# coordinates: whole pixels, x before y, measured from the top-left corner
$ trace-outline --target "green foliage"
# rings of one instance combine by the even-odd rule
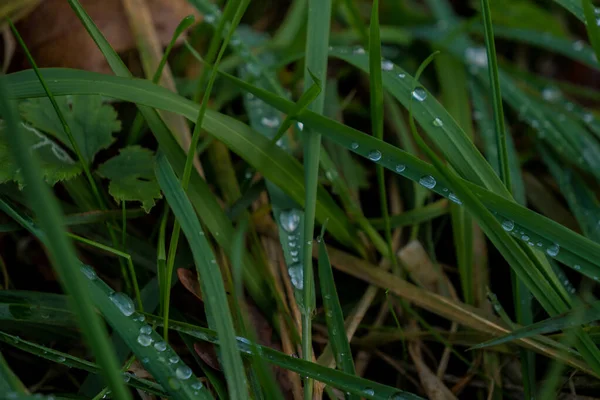
[[[107,104],[101,96],[62,96],[57,98],[57,102],[71,130],[75,140],[81,150],[83,158],[89,163],[93,162],[95,156],[100,150],[108,148],[115,140],[113,134],[120,131],[121,124],[113,107]],[[53,137],[72,150],[70,143],[61,123],[48,98],[39,98],[28,100],[20,104],[20,111],[24,119],[34,127],[53,136]]]
[[[82,172],[81,165],[76,162],[68,152],[63,149],[60,145],[37,129],[27,124],[22,123],[21,135],[23,135],[31,151],[37,155],[44,180],[51,185],[53,185],[60,181],[74,178]],[[11,181],[16,181],[22,186],[25,182],[13,154],[8,145],[6,136],[12,134],[4,123],[0,123],[0,183]]]
[[[99,175],[110,180],[109,187],[109,192],[114,198],[118,204],[122,201],[138,201],[142,203],[142,206],[148,213],[154,205],[156,199],[163,198],[160,189],[155,177],[154,170],[155,158],[153,152],[139,146],[130,146],[121,149],[118,155],[110,159],[98,167],[97,171]]]

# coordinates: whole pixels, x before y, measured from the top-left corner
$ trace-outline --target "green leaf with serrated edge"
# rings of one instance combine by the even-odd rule
[[[22,123],[21,134],[25,135],[30,143],[30,149],[36,152],[39,160],[44,180],[48,183],[52,185],[60,181],[70,179],[80,174],[82,170],[81,165],[74,160],[62,147],[38,130],[26,124]],[[23,185],[23,178],[7,144],[6,135],[9,134],[5,125],[0,120],[0,183],[11,181],[17,181],[19,185]]]
[[[101,150],[109,147],[114,141],[113,133],[120,131],[121,125],[116,112],[111,105],[105,104],[101,96],[63,96],[55,98],[72,132],[74,138],[81,150],[83,158],[90,164],[96,153]],[[23,118],[33,126],[52,135],[66,146],[71,147],[70,142],[56,113],[48,98],[40,98],[27,100],[20,105],[20,111]]]
[[[109,187],[109,192],[119,204],[122,201],[140,201],[147,213],[154,206],[155,200],[162,197],[159,186],[154,175],[154,169],[155,158],[153,152],[139,146],[131,146],[121,149],[119,155],[112,158],[100,166],[97,172],[102,176],[110,180]]]

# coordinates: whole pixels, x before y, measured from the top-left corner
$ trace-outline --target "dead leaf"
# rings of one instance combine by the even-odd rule
[[[110,69],[103,56],[69,5],[66,0],[46,0],[18,24],[18,28],[34,57],[40,67],[68,67],[108,73]],[[135,48],[136,44],[130,29],[128,21],[123,9],[121,0],[80,0],[81,4],[117,52],[122,52]],[[169,42],[176,27],[185,16],[198,13],[184,0],[146,0],[152,16],[160,43],[164,46]]]
[[[215,347],[212,343],[204,342],[194,342],[194,348],[199,357],[209,366],[214,370],[221,371],[221,368],[216,351],[215,352]]]
[[[420,381],[429,399],[434,400],[457,400],[453,393],[447,388],[438,376],[432,372],[423,359],[421,351],[421,341],[417,340],[414,340],[409,343],[408,348],[409,353],[417,370]],[[416,323],[413,319],[413,324],[412,331],[416,330]]]
[[[177,268],[177,274],[180,281],[185,288],[200,300],[203,301],[201,293],[200,284],[198,280],[197,275],[193,272],[187,269],[181,268]]]

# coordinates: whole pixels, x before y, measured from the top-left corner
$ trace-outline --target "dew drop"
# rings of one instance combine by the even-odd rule
[[[395,171],[399,173],[403,172],[406,168],[407,167],[403,164],[397,164],[395,168]]]
[[[140,329],[140,333],[148,335],[152,332],[152,329],[150,325],[143,325]]]
[[[437,127],[442,127],[443,125],[443,123],[441,119],[436,117],[433,121],[433,125]]]
[[[475,67],[486,67],[488,63],[486,49],[483,47],[470,47],[465,50],[465,57],[468,63]]]
[[[141,361],[142,361],[143,364],[148,364],[150,361],[151,360],[147,357],[143,357]]]
[[[511,220],[506,220],[502,222],[502,226],[505,231],[510,232],[513,230],[515,225],[513,221]]]
[[[169,357],[169,361],[171,364],[175,364],[179,362],[180,360],[178,356],[176,355]]]
[[[87,265],[82,265],[80,268],[81,272],[90,280],[94,280],[97,279],[97,275],[93,268]]]
[[[351,143],[351,147],[354,151],[355,150],[359,147],[358,143],[354,142]]]
[[[388,60],[384,60],[381,62],[381,66],[382,70],[386,71],[390,71],[394,68],[394,64],[390,61]]]
[[[551,102],[553,102],[557,100],[561,97],[561,93],[557,88],[553,87],[547,87],[542,90],[542,96],[544,100]]]
[[[302,265],[298,264],[293,264],[295,265],[291,265],[288,269],[288,273],[292,284],[296,289],[301,290],[303,289],[303,269]]]
[[[427,92],[421,87],[416,87],[412,92],[412,97],[416,100],[420,102],[424,101],[427,97]]]
[[[271,128],[275,128],[279,126],[279,119],[276,117],[274,117],[270,118],[265,116],[261,118],[261,124],[266,127]]]
[[[399,76],[397,77],[401,79],[405,78],[406,74],[404,73],[400,73],[396,76]]]
[[[296,250],[292,250],[291,249],[290,254],[293,257],[297,257],[298,255],[298,251]]]
[[[552,257],[556,257],[558,255],[560,248],[558,244],[554,244],[550,246],[549,246],[546,251],[547,254]]]
[[[122,376],[124,382],[127,383],[129,382],[131,378],[131,374],[126,372]]]
[[[423,186],[429,189],[433,189],[436,185],[437,182],[436,182],[435,178],[429,175],[428,175],[420,178],[419,183]]]
[[[66,358],[63,356],[57,356],[56,361],[60,363],[62,363],[66,361]]]
[[[573,48],[575,51],[579,51],[583,50],[584,46],[584,42],[580,40],[578,40],[573,43]]]
[[[150,346],[151,345],[153,341],[152,337],[146,334],[140,333],[138,336],[137,341],[141,346],[146,347]]]
[[[527,235],[522,235],[521,238],[522,240],[527,241],[529,240],[529,236]]]
[[[300,223],[300,213],[295,208],[290,210],[282,211],[279,218],[280,219],[280,223],[284,230],[289,233],[293,233],[298,227]]]
[[[131,298],[125,294],[120,292],[113,292],[109,297],[112,302],[116,305],[123,315],[128,316],[132,315],[135,311],[135,306]]]
[[[373,396],[375,395],[375,393],[374,389],[370,388],[366,388],[362,391],[364,395]]]
[[[163,341],[159,341],[154,344],[154,347],[157,351],[162,352],[166,350],[167,348],[167,344]]]
[[[455,203],[461,205],[462,203],[462,202],[454,193],[450,192],[448,196],[449,199]]]
[[[378,161],[380,160],[382,156],[380,151],[376,150],[373,150],[368,153],[368,158],[373,161]]]
[[[204,14],[204,21],[209,24],[213,24],[215,22],[216,18],[214,15],[210,14],[206,14],[205,16]]]
[[[186,380],[189,379],[192,375],[192,371],[189,367],[185,365],[180,365],[176,370],[176,377],[182,380]]]
[[[358,55],[365,54],[365,49],[361,47],[358,47],[354,49],[353,54]]]
[[[302,122],[297,122],[297,126],[300,131],[303,131],[304,125]]]
[[[200,382],[199,381],[192,383],[191,386],[194,390],[200,390],[203,386],[204,385]]]
[[[580,270],[581,268],[581,266],[577,264],[575,266],[574,264],[574,268],[577,270]]]

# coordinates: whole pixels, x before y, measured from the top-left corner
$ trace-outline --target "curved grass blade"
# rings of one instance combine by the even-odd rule
[[[109,343],[106,330],[102,325],[100,320],[93,310],[93,306],[89,295],[83,287],[83,278],[78,272],[78,263],[73,245],[67,238],[64,231],[62,219],[62,213],[54,196],[42,180],[37,159],[33,158],[25,141],[25,136],[18,134],[20,130],[17,113],[13,105],[9,101],[10,96],[6,85],[4,76],[0,74],[0,112],[9,130],[16,134],[8,135],[10,146],[17,161],[21,168],[26,184],[26,193],[31,207],[38,217],[44,233],[44,240],[53,265],[59,275],[61,283],[65,289],[72,297],[72,306],[76,311],[79,324],[87,341],[97,358],[98,362],[102,367],[104,375],[116,398],[125,400],[131,398],[117,373],[117,362],[114,352]]]
[[[495,346],[524,338],[529,338],[534,336],[557,331],[563,331],[574,328],[600,320],[600,302],[595,302],[583,308],[540,321],[530,325],[519,328],[506,335],[494,339],[471,347],[470,350],[472,350]]]
[[[27,389],[23,384],[10,368],[2,354],[0,352],[0,391],[6,395],[12,395],[27,394]],[[0,335],[2,335],[1,331]]]
[[[72,368],[80,369],[94,374],[98,374],[102,371],[98,365],[84,359],[79,358],[67,353],[61,352],[38,344],[4,332],[0,332],[0,340],[16,348],[52,362]],[[156,383],[143,378],[139,378],[133,374],[127,372],[122,374],[123,381],[129,386],[160,396],[166,396],[169,394],[163,390],[161,386]]]
[[[587,276],[600,278],[600,246],[551,220],[467,181],[463,181],[471,191],[477,195],[486,206],[496,213],[507,230],[516,236],[528,236],[538,250],[545,251],[549,249],[556,259],[570,266],[580,265]],[[100,94],[153,107],[175,111],[192,120],[197,114],[197,106],[183,98],[143,80],[133,80],[81,71],[44,69],[53,92],[64,94]],[[295,200],[302,204],[303,188],[299,164],[279,149],[270,145],[269,141],[253,133],[246,125],[209,110],[205,128],[221,139],[233,150],[253,165],[263,166],[266,158],[278,168],[259,168],[264,175],[278,184]],[[372,149],[377,149],[383,155],[379,163],[389,169],[416,182],[420,181],[422,177],[435,175],[435,171],[430,165],[403,151],[335,121],[306,110],[298,117],[305,125],[321,130],[333,141],[366,158]],[[192,191],[189,196],[200,211],[209,207],[215,211],[201,217],[209,227],[223,248],[230,249],[229,236],[222,235],[230,225],[217,203]],[[7,76],[15,99],[42,96],[43,92],[33,77],[26,71]],[[285,113],[293,109],[295,104],[224,74],[224,76]],[[316,214],[324,219],[330,215],[329,228],[335,227],[338,214],[328,210],[339,210],[331,198],[324,195],[327,202],[323,204],[324,210],[318,207]],[[169,136],[156,136],[169,145],[163,147],[163,151],[170,151],[175,167],[182,168],[179,162],[181,153]],[[447,198],[452,189],[444,179],[440,178],[431,190]],[[209,191],[202,180],[197,178],[194,186]],[[352,229],[335,236],[348,237]]]
[[[319,167],[321,144],[321,133],[309,127],[304,130],[302,139],[303,145],[305,197],[302,241],[300,249],[303,255],[303,288],[303,307],[301,311],[302,321],[302,359],[312,362],[312,314],[315,307],[314,280],[313,276],[312,253],[316,211]],[[308,0],[308,12],[305,53],[304,82],[304,91],[308,91],[314,83],[313,75],[321,82],[326,82],[328,54],[332,6],[332,0]],[[307,108],[318,114],[323,114],[325,95],[323,91]],[[311,400],[313,391],[313,381],[307,378],[304,382],[304,400]]]
[[[209,317],[209,325],[215,327],[221,341],[221,355],[229,390],[229,397],[242,399],[247,397],[244,368],[239,352],[235,345],[235,338],[232,318],[230,313],[220,270],[216,264],[212,251],[194,211],[165,155],[161,153],[157,156],[156,169],[155,169],[158,181],[173,212],[179,221],[191,247],[198,272],[206,306]]]
[[[338,366],[341,370],[349,374],[356,375],[351,349],[347,338],[344,318],[338,296],[331,266],[327,252],[326,245],[324,239],[324,228],[318,240],[319,246],[318,267],[320,284],[328,330],[329,338],[335,359]]]
[[[501,92],[499,80],[492,20],[489,0],[481,0],[481,12],[484,24],[485,40],[487,51],[487,63],[489,75],[489,79],[491,83],[494,121],[499,163],[500,177],[506,187],[510,192],[512,187],[511,183],[508,154],[507,153],[507,145],[506,130],[504,122],[504,116]]]

